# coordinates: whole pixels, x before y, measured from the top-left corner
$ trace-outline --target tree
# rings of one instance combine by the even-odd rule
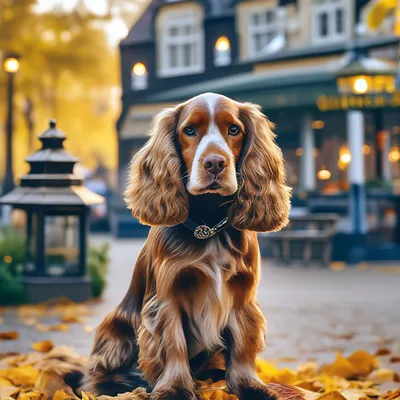
[[[96,162],[95,154],[100,154],[107,167],[116,167],[116,137],[114,125],[118,110],[115,106],[119,86],[117,49],[110,46],[104,28],[110,20],[123,16],[133,18],[145,1],[123,0],[107,0],[101,14],[88,8],[83,0],[79,0],[75,8],[67,12],[59,3],[49,12],[36,12],[37,0],[0,0],[0,52],[15,52],[21,55],[21,66],[17,76],[16,113],[16,122],[14,140],[16,176],[25,170],[23,159],[30,151],[30,137],[33,132],[36,136],[46,128],[48,119],[56,117],[59,127],[67,133],[68,139],[67,145],[88,167],[94,167]],[[0,72],[0,99],[5,97],[4,74]],[[4,102],[0,101],[0,122],[5,114]],[[4,147],[0,143],[0,159],[4,159],[1,152]]]

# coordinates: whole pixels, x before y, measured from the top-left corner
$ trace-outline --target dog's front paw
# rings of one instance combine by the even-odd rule
[[[175,388],[177,389],[164,390],[160,390],[154,391],[151,395],[151,400],[198,400],[199,398],[195,393],[182,388]]]

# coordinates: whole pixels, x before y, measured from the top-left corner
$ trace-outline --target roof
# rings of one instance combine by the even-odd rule
[[[147,42],[153,40],[153,18],[156,12],[157,8],[163,4],[165,0],[152,0],[148,7],[144,10],[142,14],[135,23],[129,32],[126,38],[121,41],[120,44],[122,46],[130,45]]]
[[[105,199],[101,196],[82,186],[61,187],[53,187],[17,187],[7,194],[0,198],[0,204],[7,204],[15,206],[68,206],[87,206],[104,203]]]
[[[154,36],[153,21],[158,9],[168,2],[165,0],[152,0],[148,7],[146,8],[128,33],[127,37],[120,42],[120,46],[126,46],[154,41]],[[204,0],[205,6],[205,10],[207,17],[211,17],[213,18],[220,17],[232,14],[234,8],[235,0]],[[177,3],[183,0],[176,0],[172,3]]]
[[[338,67],[338,64],[334,62],[329,62],[323,65],[282,68],[274,72],[258,73],[248,72],[222,78],[210,80],[170,90],[157,93],[151,97],[151,102],[174,101],[179,101],[207,92],[215,92],[226,95],[232,95],[240,93],[259,92],[266,89],[289,87],[296,85],[324,82],[335,81],[334,74]]]

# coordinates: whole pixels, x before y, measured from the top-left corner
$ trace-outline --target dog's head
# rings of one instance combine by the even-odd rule
[[[236,194],[235,199],[229,211],[230,223],[238,229],[246,229],[258,231],[272,231],[280,229],[287,224],[290,205],[290,190],[285,185],[285,172],[281,150],[275,143],[271,125],[258,106],[248,103],[240,103],[221,95],[208,93],[193,98],[177,107],[164,110],[154,120],[150,140],[133,158],[128,186],[126,192],[126,201],[134,216],[144,224],[172,226],[184,222],[188,216],[188,193],[195,195],[213,193],[225,196]]]

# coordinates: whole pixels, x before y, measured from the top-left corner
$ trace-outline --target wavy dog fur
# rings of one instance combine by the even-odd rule
[[[287,225],[290,206],[290,190],[285,185],[285,174],[282,153],[275,143],[271,125],[258,107],[248,103],[239,103],[220,95],[205,94],[162,112],[155,119],[149,141],[133,159],[126,195],[126,201],[134,216],[144,223],[152,226],[146,243],[137,261],[129,289],[121,303],[103,322],[97,330],[93,350],[82,381],[82,389],[98,394],[114,395],[143,385],[152,391],[151,400],[180,399],[197,399],[194,378],[208,366],[225,364],[227,386],[242,399],[302,399],[308,397],[300,389],[278,385],[265,385],[259,380],[255,371],[255,360],[263,348],[267,325],[256,300],[256,290],[260,275],[260,258],[256,231],[275,231]],[[230,226],[208,240],[197,240],[182,223],[190,216],[193,220],[213,225],[228,215]],[[209,157],[217,154],[222,172],[209,174]],[[191,179],[204,187],[205,193],[191,193],[188,183]],[[217,193],[227,187],[237,189],[236,193],[222,196]],[[210,190],[208,179],[215,179]],[[238,182],[228,181],[233,176]]]

